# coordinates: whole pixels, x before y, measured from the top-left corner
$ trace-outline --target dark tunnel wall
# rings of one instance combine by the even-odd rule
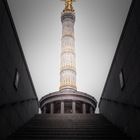
[[[139,138],[140,136],[140,82],[140,1],[138,0],[134,0],[132,3],[123,32],[121,36],[119,44],[112,64],[101,98],[99,106],[100,113],[101,113],[116,125],[122,129],[129,135]]]
[[[21,47],[16,31],[14,26],[8,6],[6,1],[4,0],[0,0],[0,139],[3,139],[13,132],[34,116],[34,114],[38,113],[38,101],[34,87],[29,73]]]

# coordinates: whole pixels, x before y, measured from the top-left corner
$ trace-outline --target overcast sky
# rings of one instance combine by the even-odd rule
[[[79,0],[74,3],[74,8],[76,12],[75,35],[76,58],[77,78],[77,89],[92,95],[99,101],[112,61],[126,18],[132,0]],[[39,99],[46,94],[59,90],[59,72],[61,40],[61,36],[62,28],[60,17],[61,17],[61,13],[64,8],[64,2],[57,0],[8,0],[8,1],[12,14],[19,37],[33,81]]]

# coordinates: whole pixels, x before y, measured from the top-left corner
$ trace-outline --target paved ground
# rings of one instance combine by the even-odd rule
[[[47,115],[43,114],[41,115],[37,115],[20,129],[9,138],[9,140],[16,140],[14,139],[21,140],[70,140],[89,140],[87,139],[94,140],[105,140],[103,139],[110,140],[127,140],[131,139],[129,138],[118,129],[114,126],[100,114],[90,115]]]

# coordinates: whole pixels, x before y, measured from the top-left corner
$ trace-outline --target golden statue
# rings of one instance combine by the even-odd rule
[[[64,11],[72,11],[73,13],[74,10],[72,4],[73,0],[65,0],[65,7]]]

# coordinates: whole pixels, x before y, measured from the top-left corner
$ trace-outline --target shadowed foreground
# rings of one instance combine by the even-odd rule
[[[88,139],[99,139],[97,140],[107,139],[118,140],[123,139],[121,140],[127,139],[127,140],[131,138],[129,138],[113,125],[106,119],[100,114],[90,115],[68,115],[70,114],[64,115],[50,115],[40,114],[42,115],[37,115],[26,124],[9,138],[9,140],[16,140],[14,139],[23,140],[30,140],[34,139],[39,140],[43,140],[47,139],[47,140],[51,139],[60,140],[67,139],[67,140]]]

